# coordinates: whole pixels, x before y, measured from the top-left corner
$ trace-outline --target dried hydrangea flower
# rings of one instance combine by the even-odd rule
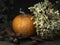
[[[59,11],[54,9],[53,7],[52,9],[52,5],[51,2],[50,2],[47,0],[43,1],[45,2],[35,4],[33,7],[30,7],[28,8],[32,13],[33,11],[34,17],[33,17],[35,21],[34,23],[36,28],[37,35],[38,35],[43,39],[47,39],[51,38],[52,39],[57,35],[60,33],[60,15]],[[59,33],[58,34],[58,32],[59,32]]]

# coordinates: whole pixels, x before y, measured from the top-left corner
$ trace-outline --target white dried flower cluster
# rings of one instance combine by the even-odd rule
[[[52,9],[52,4],[47,0],[43,1],[45,2],[38,3],[33,6],[34,7],[30,7],[28,8],[32,13],[33,11],[34,16],[33,17],[35,21],[34,23],[36,26],[35,25],[36,29],[37,35],[40,35],[43,40],[44,38],[47,39],[48,37],[53,38],[53,35],[54,37],[56,33],[57,34],[60,30],[60,15],[59,11],[54,9],[53,7]]]

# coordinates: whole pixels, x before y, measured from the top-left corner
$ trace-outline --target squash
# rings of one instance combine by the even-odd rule
[[[22,35],[23,36],[30,36],[34,34],[35,30],[34,23],[33,25],[34,20],[32,19],[30,18],[32,18],[31,14],[27,14],[23,15],[24,14],[20,14],[18,15],[13,19],[12,23],[12,27],[15,33],[18,34]]]

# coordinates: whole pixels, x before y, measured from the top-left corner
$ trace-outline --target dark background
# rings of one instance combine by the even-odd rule
[[[33,6],[35,4],[39,2],[44,1],[44,0],[0,0],[0,14],[8,15],[9,18],[9,20],[13,19],[14,16],[16,16],[17,14],[19,14],[19,9],[22,8],[22,11],[24,11],[25,13],[29,13],[28,7]],[[57,4],[58,6],[55,5],[55,7],[57,7],[57,9],[60,9],[59,5],[60,5],[60,3]],[[48,0],[53,3],[54,5],[55,1],[57,1],[57,0]],[[58,0],[59,1],[59,0]]]

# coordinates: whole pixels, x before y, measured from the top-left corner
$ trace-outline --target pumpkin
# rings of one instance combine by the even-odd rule
[[[12,25],[13,29],[16,34],[19,34],[23,36],[30,36],[34,34],[35,30],[34,23],[33,25],[34,20],[30,18],[32,18],[33,17],[29,14],[24,14],[26,15],[20,14],[16,16],[13,20]]]

